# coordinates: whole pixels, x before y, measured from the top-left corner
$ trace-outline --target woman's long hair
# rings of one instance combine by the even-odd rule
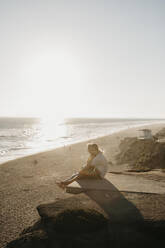
[[[87,147],[92,147],[96,150],[103,153],[104,152],[102,148],[101,150],[100,147],[95,143],[89,143],[88,142]]]

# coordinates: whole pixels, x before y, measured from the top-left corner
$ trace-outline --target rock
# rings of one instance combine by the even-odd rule
[[[44,221],[48,228],[52,227],[51,228],[51,232],[54,231],[59,233],[59,232],[67,234],[76,234],[93,232],[106,228],[108,223],[107,219],[101,214],[97,211],[92,209],[85,209],[71,209],[73,210],[67,209],[53,217],[47,218]]]
[[[104,196],[101,191],[99,196],[97,192],[88,192],[88,195],[82,194],[71,197],[65,199],[61,199],[55,202],[39,205],[37,209],[41,217],[40,221],[36,222],[33,226],[23,231],[20,238],[8,244],[6,248],[31,248],[35,247],[44,248],[95,248],[108,248],[125,247],[129,248],[144,247],[160,247],[160,245],[165,245],[164,232],[165,225],[163,208],[165,201],[164,196],[152,195],[127,194],[123,196],[120,192],[113,194],[103,202]],[[143,219],[144,215],[147,219]],[[150,206],[152,202],[152,208]]]
[[[48,237],[45,231],[41,230],[36,230],[38,231],[32,231],[34,232],[27,233],[23,235],[19,238],[9,243],[6,247],[7,248],[34,248],[38,247],[40,248],[44,248],[48,247]]]
[[[138,139],[135,137],[129,137],[121,141],[119,148],[120,148],[120,152],[116,157],[116,159],[117,163],[121,164],[125,164],[126,163],[130,165],[135,171],[148,171],[152,169],[161,168],[165,168],[165,142],[161,142],[161,143],[157,142],[156,143],[154,139],[148,140],[142,140]]]
[[[153,136],[157,139],[160,139],[165,138],[165,128],[163,128]]]
[[[91,200],[88,196],[82,194],[72,197],[47,204],[43,204],[37,207],[38,212],[41,217],[50,239],[51,240],[57,239],[55,240],[63,247],[105,247],[108,239],[108,221],[107,216],[103,209],[95,202]]]
[[[95,202],[90,199],[87,195],[83,194],[79,194],[65,199],[60,199],[54,202],[46,204],[42,204],[37,207],[37,210],[42,219],[53,217],[55,217],[60,213],[68,209],[70,210],[83,209],[85,210],[88,209],[86,208],[95,210],[102,214],[106,218],[107,216],[103,209]]]

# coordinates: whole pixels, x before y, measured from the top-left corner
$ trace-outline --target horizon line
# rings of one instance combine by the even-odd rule
[[[106,117],[108,116],[104,117],[101,117],[97,116],[93,117],[85,116],[80,116],[74,117],[76,116],[71,117],[73,116],[69,116],[67,117],[63,117],[62,119],[89,119],[140,119],[155,120],[165,120],[165,118],[159,117],[134,117],[136,116],[130,117],[132,116],[121,117],[117,116],[117,117],[112,116]],[[0,116],[0,118],[26,118],[33,119],[31,118],[36,119],[42,119],[45,117],[37,116]],[[48,119],[47,117],[46,119]]]

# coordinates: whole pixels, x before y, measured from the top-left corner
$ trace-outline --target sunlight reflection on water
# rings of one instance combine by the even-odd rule
[[[57,119],[21,118],[0,118],[0,163],[13,159],[31,154],[42,151],[48,150],[86,140],[92,139],[113,133],[131,127],[137,127],[151,123],[157,122],[154,120],[140,120],[132,119],[126,120],[120,119],[116,120],[112,119],[105,120],[95,119],[97,120],[80,119],[76,120],[76,119],[71,120]]]
[[[39,133],[40,131],[41,140],[53,140],[59,137],[63,137],[67,136],[67,129],[66,125],[64,125],[61,121],[51,120],[41,120],[40,124],[40,128]]]

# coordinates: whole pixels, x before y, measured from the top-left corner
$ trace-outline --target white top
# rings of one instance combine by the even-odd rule
[[[108,170],[108,163],[105,157],[102,152],[100,152],[95,156],[97,157],[94,157],[91,163],[91,165],[92,165],[96,168],[97,168],[100,173],[101,177],[104,177]]]

